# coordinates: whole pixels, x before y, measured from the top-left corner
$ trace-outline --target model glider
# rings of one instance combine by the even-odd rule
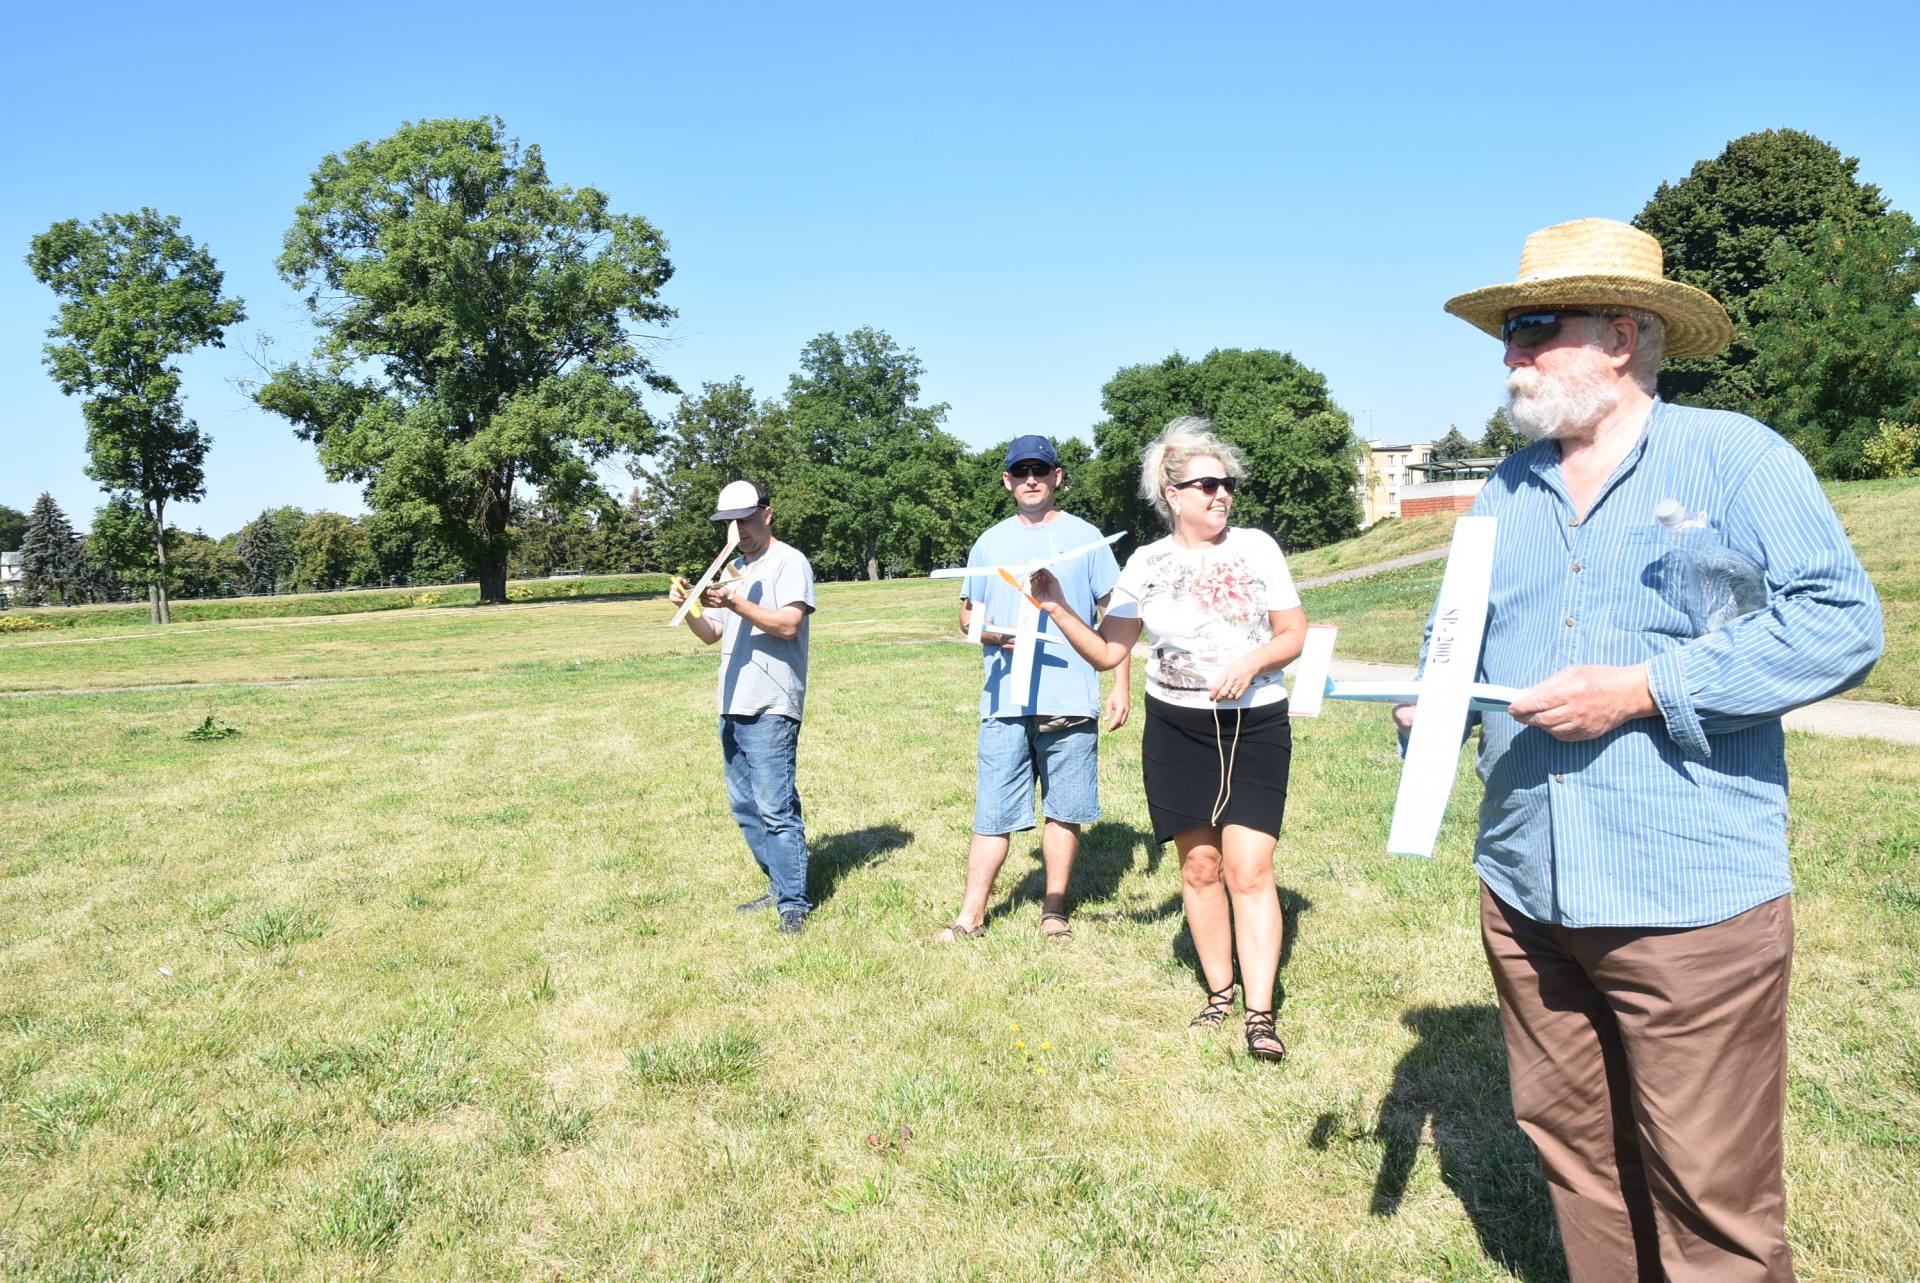
[[[1431,857],[1457,770],[1458,752],[1470,710],[1503,712],[1520,691],[1513,688],[1475,682],[1486,618],[1494,552],[1495,518],[1463,517],[1457,522],[1434,615],[1424,668],[1418,679],[1410,682],[1338,682],[1330,677],[1336,629],[1326,626],[1312,627],[1294,671],[1295,683],[1288,703],[1293,717],[1316,717],[1326,699],[1416,704],[1416,714],[1401,775],[1388,842],[1390,853]]]
[[[1126,532],[1119,532],[1063,552],[1020,565],[967,567],[932,571],[930,578],[956,578],[970,580],[1002,579],[1016,590],[1023,600],[1014,627],[987,624],[985,594],[973,599],[979,607],[970,614],[968,637],[977,644],[987,629],[1013,637],[1015,642],[1012,658],[1011,688],[1024,706],[1030,692],[1036,644],[1066,644],[1063,637],[1042,630],[1041,613],[1037,600],[1031,596],[1028,587],[1032,573],[1077,559],[1123,538]]]
[[[737,521],[729,521],[728,526],[728,538],[725,546],[697,582],[691,587],[686,598],[669,622],[668,628],[678,627],[685,617],[699,600],[702,593],[712,582],[734,552],[738,544],[738,534]]]

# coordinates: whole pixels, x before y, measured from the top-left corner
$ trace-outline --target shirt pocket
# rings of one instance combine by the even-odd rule
[[[1717,532],[1705,526],[1672,531],[1663,526],[1653,525],[1628,530],[1622,550],[1623,574],[1614,587],[1610,608],[1614,624],[1625,632],[1658,634],[1688,640],[1699,635],[1688,603],[1700,590],[1696,554],[1726,547]]]

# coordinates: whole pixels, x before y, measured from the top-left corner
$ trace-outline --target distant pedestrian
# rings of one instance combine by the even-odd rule
[[[1035,593],[1077,651],[1097,669],[1125,663],[1145,626],[1154,640],[1147,665],[1147,717],[1142,747],[1145,790],[1156,841],[1174,841],[1180,857],[1184,908],[1208,989],[1208,1001],[1190,1025],[1217,1029],[1231,1009],[1237,945],[1248,1054],[1277,1061],[1287,1050],[1276,1033],[1274,999],[1283,928],[1272,859],[1284,812],[1291,755],[1291,733],[1281,669],[1300,655],[1306,620],[1282,550],[1264,531],[1228,525],[1233,496],[1245,469],[1236,450],[1213,434],[1208,420],[1188,417],[1172,421],[1144,453],[1140,490],[1172,528],[1169,536],[1134,551],[1119,579],[1098,632],[1061,605],[1057,581],[1044,571],[1035,576]]]
[[[686,625],[703,643],[722,643],[718,687],[719,732],[731,811],[768,885],[764,895],[736,907],[742,913],[778,908],[777,931],[792,935],[802,931],[811,906],[807,893],[808,853],[796,777],[797,746],[805,697],[810,617],[815,608],[813,571],[806,556],[771,534],[772,512],[764,486],[739,479],[722,488],[712,521],[737,523],[740,556],[729,565],[730,576],[702,591],[702,613],[688,612]],[[668,596],[677,607],[687,600],[687,586],[677,580]]]

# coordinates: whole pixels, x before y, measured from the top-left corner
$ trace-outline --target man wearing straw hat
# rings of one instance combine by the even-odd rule
[[[768,880],[766,894],[736,907],[742,914],[778,908],[775,930],[787,935],[802,932],[811,906],[807,896],[808,853],[796,777],[797,744],[805,698],[810,616],[815,608],[814,577],[808,559],[794,547],[772,537],[768,491],[756,481],[735,480],[719,491],[712,521],[733,524],[741,555],[729,565],[729,578],[702,590],[699,610],[689,611],[684,622],[704,644],[722,643],[718,685],[719,729],[730,808],[754,859]],[[686,601],[689,587],[676,579],[668,597],[677,606]]]
[[[1501,464],[1473,506],[1499,522],[1481,680],[1525,689],[1506,714],[1485,714],[1477,767],[1485,784],[1476,852],[1483,941],[1499,997],[1516,1118],[1540,1150],[1573,1279],[1790,1280],[1782,1172],[1786,1001],[1792,944],[1782,713],[1860,683],[1880,652],[1882,628],[1877,597],[1803,457],[1772,430],[1742,415],[1665,404],[1654,393],[1662,356],[1710,355],[1731,340],[1730,320],[1711,295],[1665,278],[1659,242],[1626,224],[1592,218],[1547,228],[1527,238],[1517,281],[1458,295],[1445,308],[1504,342],[1512,421],[1536,441]]]

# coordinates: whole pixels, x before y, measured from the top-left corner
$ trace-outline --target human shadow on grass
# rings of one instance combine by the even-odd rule
[[[915,835],[895,825],[882,824],[813,840],[809,843],[808,862],[808,896],[816,908],[831,898],[840,882],[851,872],[911,843]]]
[[[1159,861],[1159,851],[1146,834],[1126,825],[1111,821],[1099,821],[1083,827],[1068,883],[1067,910],[1070,916],[1087,907],[1112,903],[1124,878],[1133,869],[1136,849],[1146,846],[1146,871],[1152,873]],[[1033,866],[1002,903],[987,913],[988,921],[1008,915],[1024,905],[1039,905],[1045,893],[1045,866],[1040,857],[1038,829],[1031,834]]]
[[[1482,1003],[1414,1008],[1401,1019],[1420,1039],[1401,1059],[1371,1133],[1348,1134],[1347,1141],[1371,1139],[1381,1147],[1381,1163],[1371,1199],[1370,1213],[1381,1218],[1396,1216],[1404,1200],[1429,1122],[1442,1180],[1462,1202],[1486,1255],[1526,1283],[1564,1283],[1566,1268],[1536,1150],[1512,1118],[1506,1060],[1497,1006]],[[1309,1137],[1314,1149],[1326,1149],[1340,1126],[1338,1115],[1322,1114]]]
[[[1283,921],[1282,945],[1277,967],[1274,1003],[1276,1014],[1283,1007],[1286,999],[1284,976],[1296,944],[1302,915],[1312,910],[1314,904],[1299,892],[1281,885],[1277,889]],[[1181,926],[1172,943],[1173,956],[1191,970],[1197,983],[1204,992],[1207,988],[1206,979],[1193,940],[1189,924],[1183,918]],[[1167,901],[1162,917],[1182,910],[1182,898],[1177,892]],[[1236,950],[1233,961],[1235,984],[1240,983],[1238,954]]]

